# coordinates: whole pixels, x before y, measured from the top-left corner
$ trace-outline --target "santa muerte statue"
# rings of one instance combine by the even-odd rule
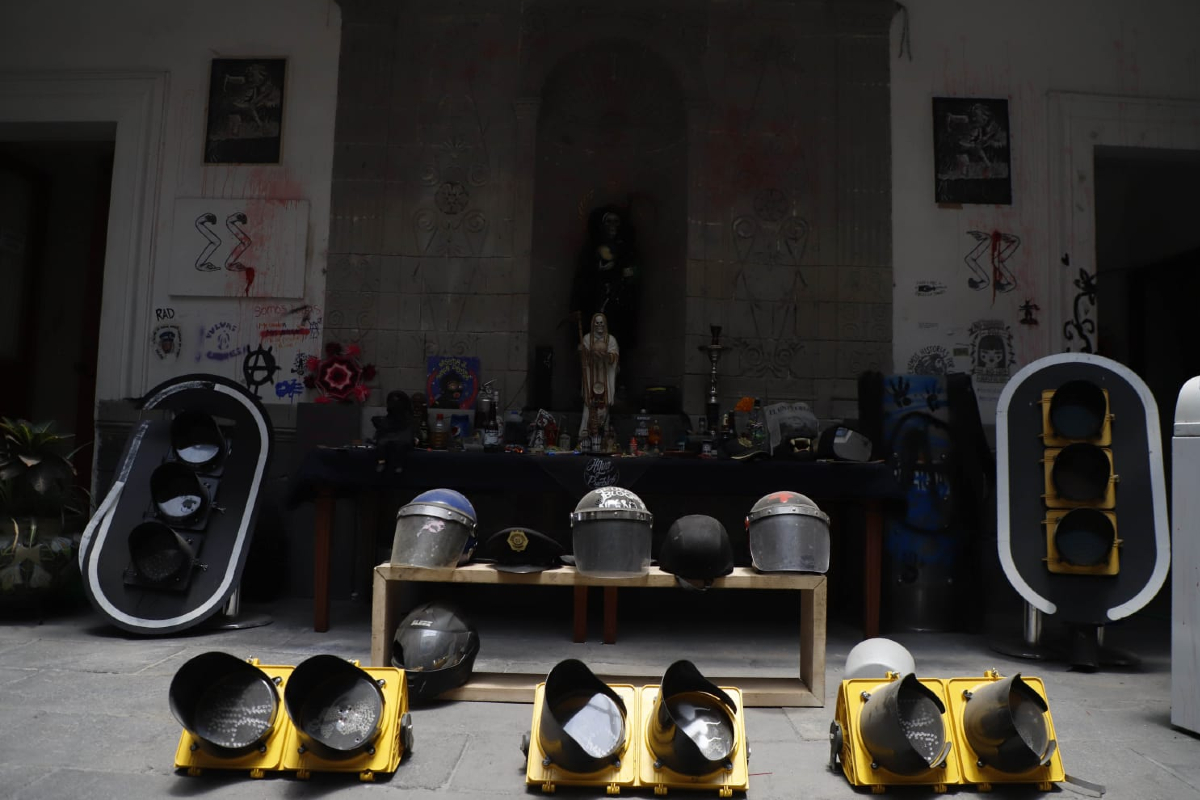
[[[608,429],[609,411],[614,397],[619,358],[618,342],[608,331],[606,315],[598,313],[592,316],[588,333],[584,334],[581,321],[579,325],[582,377],[581,386],[583,401],[583,413],[579,435],[581,440],[590,436],[593,448],[597,448],[598,441]]]

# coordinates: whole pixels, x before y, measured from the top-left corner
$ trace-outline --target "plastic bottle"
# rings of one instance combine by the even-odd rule
[[[432,448],[436,450],[445,450],[447,446],[448,427],[443,415],[438,412],[430,439]]]

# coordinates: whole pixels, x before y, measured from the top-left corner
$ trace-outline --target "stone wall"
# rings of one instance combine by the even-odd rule
[[[589,209],[612,202],[629,206],[646,252],[638,353],[622,353],[632,397],[647,382],[680,385],[686,412],[701,413],[708,383],[708,358],[697,349],[719,323],[727,350],[720,368],[723,406],[744,394],[810,401],[823,419],[857,415],[855,378],[865,369],[890,370],[892,315],[888,26],[894,5],[883,0],[706,3],[663,0],[594,3],[461,0],[441,3],[344,0],[326,307],[327,339],[360,341],[383,389],[422,387],[428,354],[480,356],[485,379],[496,378],[507,406],[526,402],[535,346],[556,346],[555,406],[560,411],[574,404],[570,320],[564,290],[586,234],[584,220]],[[671,170],[633,169],[620,152],[650,142]],[[581,51],[595,57],[597,69],[575,66]],[[655,90],[638,92],[637,75]]]

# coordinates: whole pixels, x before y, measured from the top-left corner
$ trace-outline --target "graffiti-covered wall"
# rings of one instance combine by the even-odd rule
[[[384,389],[422,387],[429,356],[478,356],[485,379],[495,378],[506,406],[531,400],[533,357],[540,347],[556,348],[553,406],[562,410],[579,401],[577,338],[568,298],[594,210],[616,205],[636,234],[639,289],[637,347],[626,348],[628,334],[614,329],[634,401],[649,382],[679,386],[685,411],[701,413],[708,384],[710,325],[722,326],[721,402],[728,409],[740,395],[809,401],[822,418],[857,416],[855,378],[866,369],[890,369],[891,303],[887,29],[893,6],[884,0],[709,2],[678,0],[583,2],[465,0],[450,4],[345,2],[330,250],[331,266],[326,335],[358,341],[377,364]]]
[[[1200,48],[1193,34],[1200,24],[1200,4],[1162,0],[1096,3],[1080,0],[1047,3],[1030,0],[1001,4],[950,0],[907,0],[893,21],[891,66],[894,298],[894,363],[897,371],[933,374],[953,369],[972,373],[985,424],[994,420],[995,401],[1009,376],[1033,359],[1062,350],[1094,350],[1104,314],[1096,305],[1096,247],[1069,231],[1072,217],[1093,214],[1068,189],[1090,180],[1090,153],[1072,153],[1073,141],[1087,149],[1121,127],[1123,112],[1133,121],[1134,109],[1115,102],[1107,134],[1090,133],[1073,140],[1055,93],[1179,100],[1200,99]],[[1149,128],[1121,142],[1144,147],[1189,147]],[[1074,170],[1078,158],[1087,168]]]
[[[106,402],[141,393],[167,377],[190,372],[216,373],[250,385],[266,401],[286,404],[297,399],[295,366],[301,353],[316,353],[322,339],[338,50],[340,45],[340,8],[331,0],[266,0],[249,4],[220,0],[199,5],[119,0],[100,4],[79,0],[53,0],[4,8],[5,47],[0,48],[0,76],[37,76],[101,81],[129,74],[162,76],[161,107],[152,109],[150,130],[162,133],[155,142],[141,142],[142,131],[117,130],[117,172],[129,163],[127,151],[136,147],[152,155],[153,170],[134,176],[150,195],[147,225],[119,233],[149,244],[148,285],[106,286],[105,293],[136,298],[114,326],[102,323],[101,330],[121,333],[100,340],[100,370],[111,372],[133,352],[138,363],[123,365],[133,377],[120,387],[100,382],[101,420]],[[105,282],[112,283],[113,265],[107,263]],[[118,312],[104,306],[106,318]]]

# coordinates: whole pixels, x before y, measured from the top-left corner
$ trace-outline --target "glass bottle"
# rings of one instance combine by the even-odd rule
[[[499,452],[502,448],[503,441],[495,406],[493,405],[489,407],[487,419],[484,426],[482,439],[485,452]]]
[[[447,445],[448,427],[443,414],[438,413],[435,422],[431,436],[431,445],[434,450],[445,450]]]

